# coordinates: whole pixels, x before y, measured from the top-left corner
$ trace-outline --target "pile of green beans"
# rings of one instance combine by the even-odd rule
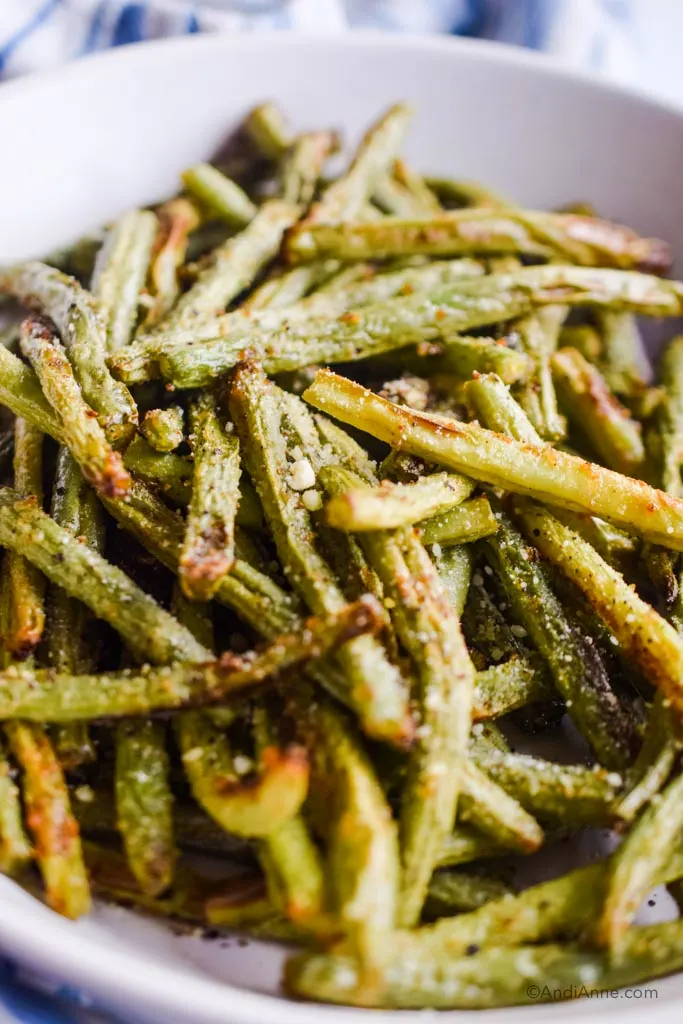
[[[683,337],[664,348],[654,383],[646,379],[638,318],[683,316],[683,283],[668,279],[669,248],[580,208],[525,210],[476,183],[420,176],[400,155],[412,112],[398,103],[372,124],[343,173],[331,181],[325,167],[341,143],[329,128],[297,135],[271,102],[248,114],[225,165],[198,164],[182,173],[179,193],[150,208],[128,211],[102,232],[52,256],[0,268],[0,299],[21,315],[0,346],[0,403],[15,417],[3,419],[0,548],[0,870],[35,889],[26,868],[35,861],[47,905],[72,919],[88,913],[94,896],[165,918],[299,945],[284,971],[284,988],[296,998],[379,1008],[491,1008],[624,987],[683,969],[683,921],[639,927],[635,915],[654,887],[666,884],[678,903],[683,882],[683,590],[679,576],[683,537]],[[595,827],[621,838],[610,857],[519,890],[519,859]],[[582,744],[572,764],[562,734],[569,723]],[[529,731],[541,732],[546,756],[536,755]]]

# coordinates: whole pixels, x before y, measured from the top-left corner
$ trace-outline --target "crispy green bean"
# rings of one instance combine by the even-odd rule
[[[530,636],[549,668],[559,693],[565,700],[568,712],[578,729],[592,746],[600,762],[610,768],[622,768],[629,762],[634,741],[633,722],[611,687],[607,671],[598,651],[585,640],[568,617],[553,590],[545,567],[535,560],[524,539],[505,516],[500,514],[498,532],[485,542],[486,552],[510,603],[515,617]]]
[[[494,534],[498,528],[498,522],[485,495],[471,499],[440,515],[422,521],[418,524],[423,544],[458,545],[470,543]]]
[[[683,503],[649,486],[550,447],[512,441],[476,425],[441,421],[388,402],[359,385],[328,371],[320,371],[303,397],[317,408],[406,451],[490,484],[622,524],[632,531],[677,550],[683,549]]]
[[[542,845],[544,837],[543,831],[537,821],[522,807],[521,803],[499,786],[469,761],[462,761],[460,769],[462,791],[459,803],[459,820],[471,824],[495,840],[498,845],[524,853],[533,852]]]
[[[7,574],[8,597],[10,608],[7,627],[2,639],[5,649],[16,658],[24,661],[36,650],[42,638],[45,624],[45,576],[17,551],[8,551],[3,571]],[[14,475],[15,488],[21,495],[34,498],[38,504],[42,504],[43,496],[42,466],[43,434],[21,418],[15,420]]]
[[[140,426],[141,432],[154,450],[163,454],[172,452],[184,441],[184,413],[182,407],[175,405],[162,409],[152,409],[147,411]]]
[[[431,873],[443,839],[451,831],[455,815],[461,760],[466,749],[474,671],[463,640],[458,621],[434,566],[417,537],[408,531],[395,533],[381,531],[361,534],[360,541],[390,603],[390,616],[398,637],[412,659],[418,685],[416,694],[420,717],[416,743],[408,761],[399,826],[403,870],[398,921],[405,926],[413,924],[419,917]],[[348,470],[330,467],[321,473],[324,486],[333,493],[350,493],[362,480]]]
[[[349,283],[329,289],[320,289],[302,299],[311,282],[305,282],[305,287],[297,280],[298,276],[310,276],[308,267],[296,268],[283,276],[267,280],[255,290],[239,309],[184,327],[172,329],[160,336],[146,337],[114,357],[111,361],[117,375],[127,382],[139,382],[151,376],[159,355],[204,341],[223,338],[233,341],[242,335],[246,336],[246,347],[253,345],[258,338],[253,329],[273,331],[284,329],[287,325],[305,322],[315,317],[339,317],[350,309],[386,301],[396,297],[422,292],[467,278],[479,277],[484,273],[482,265],[470,259],[439,261],[420,267],[411,267],[381,274],[369,265]],[[498,353],[497,359],[505,361],[510,358],[510,352]]]
[[[372,765],[349,721],[327,703],[320,701],[309,703],[299,691],[293,694],[301,736],[307,747],[311,764],[311,810],[315,824],[323,830],[332,908],[355,943],[370,952],[378,941],[386,940],[396,920],[399,880],[399,856],[396,825]]]
[[[64,438],[62,426],[54,411],[45,397],[35,372],[13,353],[0,344],[0,404],[10,409],[17,417],[21,417],[38,429],[61,442]]]
[[[659,378],[665,390],[665,396],[656,413],[653,435],[649,438],[649,442],[655,441],[654,447],[659,469],[662,489],[679,498],[683,493],[683,486],[681,478],[681,465],[683,461],[683,387],[681,383],[683,379],[683,334],[673,339],[664,349],[659,366]]]
[[[396,484],[384,479],[376,488],[360,487],[341,492],[330,498],[325,507],[326,522],[334,528],[352,532],[393,529],[415,523],[459,505],[470,496],[474,488],[472,481],[454,474],[441,473],[422,477],[413,483]]]
[[[596,941],[609,949],[613,956],[622,952],[627,931],[638,909],[652,887],[657,876],[662,874],[672,846],[676,842],[683,827],[683,776],[678,776],[659,794],[654,797],[638,821],[634,824],[611,860],[604,907],[595,930]]]
[[[659,239],[644,239],[623,226],[592,218],[508,208],[504,210],[469,209],[441,213],[429,218],[404,219],[387,217],[375,222],[303,223],[289,233],[286,249],[288,259],[293,263],[329,257],[348,261],[418,254],[434,255],[511,254],[546,257],[560,255],[564,260],[586,266],[603,266],[663,273],[671,267],[670,248]]]
[[[316,476],[310,461],[304,458],[288,461],[288,454],[298,445],[288,444],[283,413],[284,394],[253,364],[243,364],[236,373],[230,397],[230,409],[242,444],[246,468],[256,486],[285,571],[293,586],[314,613],[329,614],[344,604],[345,597],[332,569],[314,542],[310,511],[301,495],[315,491]],[[414,726],[408,710],[408,695],[399,671],[389,661],[379,641],[364,637],[338,652],[338,660],[348,680],[349,698],[369,733],[389,739],[400,744],[410,740]]]
[[[0,741],[0,870],[3,874],[12,875],[18,872],[25,863],[30,860],[32,853],[30,844],[24,830],[19,790],[14,780],[12,769],[8,761],[4,741]]]
[[[563,438],[566,432],[563,418],[559,415],[550,366],[550,358],[557,345],[561,327],[567,313],[567,307],[560,305],[545,307],[534,314],[516,321],[514,330],[524,352],[532,359],[534,366],[533,374],[530,381],[519,389],[519,401],[542,438],[548,441],[554,441]]]
[[[316,929],[325,910],[326,896],[326,885],[322,857],[303,815],[296,815],[283,822],[259,844],[258,857],[266,878],[268,896],[271,904],[293,922]],[[264,704],[255,711],[255,735],[259,756],[274,741],[274,733],[272,719]]]
[[[630,414],[611,391],[597,368],[587,361],[577,350],[563,348],[554,354],[552,361],[553,378],[561,405],[573,423],[590,440],[591,444],[606,466],[628,476],[642,477],[644,466],[645,454],[640,425]]]
[[[647,364],[647,358],[639,327],[635,318],[627,312],[611,311],[596,311],[596,318],[601,336],[601,368],[609,385],[615,393],[624,397],[638,396],[645,388],[643,377],[644,368]]]
[[[473,911],[493,900],[499,899],[511,892],[511,888],[498,878],[481,873],[440,870],[433,875],[430,881],[424,913],[425,918],[430,919],[453,916],[458,913]]]
[[[299,208],[283,201],[274,199],[263,205],[250,223],[241,233],[227,240],[213,252],[211,262],[200,274],[196,282],[178,301],[171,311],[155,328],[156,332],[190,325],[196,320],[219,313],[241,292],[251,284],[258,273],[277,253],[284,232],[296,219]]]
[[[189,506],[185,536],[179,562],[179,579],[185,596],[194,600],[211,600],[233,565],[235,558],[235,520],[239,500],[240,458],[240,445],[237,436],[223,424],[214,398],[209,392],[198,397],[191,407],[190,420],[194,453],[194,465],[192,494]]]
[[[139,720],[119,723],[116,732],[116,768],[115,783],[117,824],[131,870],[142,890],[154,897],[165,890],[172,884],[177,851],[174,844],[172,811],[173,799],[169,779],[169,760],[166,748],[165,728],[161,723]]]
[[[325,161],[338,147],[338,140],[334,132],[319,131],[303,134],[297,137],[285,161],[282,172],[282,194],[285,201],[307,208],[313,199],[320,174]]]
[[[22,350],[32,363],[47,399],[59,417],[64,439],[88,479],[96,489],[115,497],[125,496],[130,484],[130,477],[124,467],[120,454],[113,449],[92,409],[86,402],[75,378],[68,357],[48,320],[32,315],[22,323],[21,340]]]
[[[96,260],[91,283],[91,290],[97,301],[106,327],[106,344],[109,353],[129,344],[137,321],[139,304],[149,268],[158,227],[156,214],[146,210],[133,210],[124,214],[109,228]]]
[[[263,751],[259,760],[259,772],[256,778],[240,778],[235,767],[233,750],[225,732],[211,722],[208,716],[197,713],[186,713],[177,720],[177,736],[184,768],[195,799],[227,831],[244,836],[266,836],[276,831],[282,823],[297,815],[308,791],[309,768],[305,754],[300,747],[278,748],[270,745]]]
[[[443,210],[435,193],[430,187],[422,176],[416,173],[404,160],[397,158],[393,164],[393,175],[396,181],[403,185],[412,195],[419,212],[426,215],[439,213]]]
[[[643,807],[649,804],[665,783],[671,772],[680,748],[680,743],[675,734],[670,710],[665,705],[664,699],[659,694],[653,703],[643,736],[643,743],[636,760],[625,776],[625,793],[618,802],[617,812],[622,821],[632,821]]]
[[[592,997],[680,970],[683,960],[683,924],[678,921],[634,929],[625,940],[622,958],[615,962],[603,954],[573,944],[492,948],[473,956],[454,960],[426,960],[415,954],[399,965],[390,956],[384,970],[376,969],[371,980],[362,965],[348,958],[319,954],[303,955],[288,962],[285,980],[288,991],[297,996],[366,1007],[489,1009],[496,1007],[550,1002],[584,996]]]
[[[440,851],[436,867],[451,867],[505,854],[509,852],[508,848],[498,843],[490,836],[486,835],[470,826],[458,824],[455,831],[447,837]]]
[[[37,722],[66,722],[92,719],[134,716],[186,707],[190,708],[223,703],[233,694],[258,686],[294,665],[322,656],[343,641],[378,628],[382,616],[373,599],[367,597],[322,620],[310,619],[296,632],[281,636],[258,654],[241,657],[228,652],[217,662],[187,629],[183,635],[192,638],[192,645],[158,658],[171,664],[97,675],[58,674],[52,670],[12,667],[0,674],[0,719],[21,718]]]
[[[615,306],[648,315],[679,315],[683,309],[683,285],[632,272],[554,265],[538,267],[525,267],[512,273],[456,282],[447,286],[347,312],[341,317],[312,319],[270,332],[257,325],[251,333],[245,331],[236,338],[216,338],[161,353],[162,374],[178,387],[200,387],[235,364],[247,348],[262,357],[267,372],[281,372],[320,362],[347,362],[433,339],[445,337],[524,314],[541,305],[562,303]]]
[[[176,660],[204,661],[207,652],[154,599],[145,593],[121,570],[84,544],[40,510],[34,499],[24,498],[8,487],[0,490],[0,544],[23,555],[52,581],[88,606],[96,616],[107,621],[117,630],[140,659],[148,659],[162,664]]]
[[[581,765],[563,765],[524,755],[497,750],[488,745],[475,742],[471,755],[476,765],[507,792],[516,797],[527,810],[546,823],[560,824],[569,820],[576,827],[587,825],[605,826],[611,824],[617,816],[615,806],[623,784],[623,778],[616,772],[609,772],[601,768],[587,768]]]
[[[277,161],[282,158],[291,145],[291,135],[284,116],[277,106],[270,101],[259,105],[252,110],[244,120],[244,129],[249,137],[263,154],[270,160]]]
[[[124,465],[136,478],[152,486],[174,504],[185,506],[189,504],[192,491],[193,466],[191,461],[177,454],[157,452],[142,436],[136,436],[127,449],[124,458]],[[242,525],[254,525],[248,523]]]
[[[82,391],[84,400],[96,411],[110,443],[115,446],[125,446],[132,436],[138,417],[136,405],[126,386],[112,377],[106,365],[107,344],[105,327],[93,299],[75,280],[37,261],[30,261],[0,271],[0,291],[13,295],[24,305],[49,317],[55,324],[72,365],[75,378]]]
[[[683,692],[681,686],[683,675],[683,642],[674,628],[636,594],[617,571],[610,566],[580,537],[534,503],[517,499],[514,506],[515,513],[543,555],[559,568],[577,585],[617,639],[625,656],[641,667],[646,676],[662,693],[677,715],[683,710]]]
[[[305,223],[333,222],[340,219],[358,216],[377,183],[396,156],[405,135],[412,112],[405,104],[397,104],[389,109],[365,134],[347,171],[326,189],[320,201],[313,206]]]
[[[149,282],[151,293],[141,330],[148,331],[164,318],[175,303],[180,293],[178,270],[183,263],[187,254],[189,235],[200,225],[200,215],[194,204],[184,197],[176,197],[161,205],[157,210],[158,230],[149,271]]]
[[[491,719],[495,719],[533,702],[557,698],[557,694],[548,678],[548,674],[534,661],[524,656],[514,656],[505,662],[488,668],[477,673],[474,694],[473,715],[474,721]]]
[[[52,585],[48,595],[46,653],[48,665],[60,673],[88,672],[94,670],[93,645],[87,638],[90,613],[82,603],[69,595],[60,587]],[[76,462],[67,448],[61,447],[58,454],[56,474],[53,489],[51,515],[59,525],[85,540],[92,547],[101,553],[104,545],[104,527],[101,507],[92,491],[87,485]],[[53,734],[53,741],[61,763],[67,770],[96,758],[86,722],[78,722],[58,727]]]
[[[213,215],[233,226],[244,227],[256,216],[257,208],[242,188],[216,168],[205,162],[189,168],[181,174],[181,178],[185,189],[195,198],[211,209]]]
[[[72,813],[66,782],[60,765],[45,730],[40,725],[26,722],[11,722],[4,726],[12,752],[23,771],[22,791],[27,823],[34,838],[36,855],[44,881],[47,901],[51,908],[64,916],[75,919],[89,912],[91,904],[88,879],[83,860],[78,824]]]

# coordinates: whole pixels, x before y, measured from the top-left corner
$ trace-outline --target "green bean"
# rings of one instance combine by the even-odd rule
[[[91,290],[97,300],[106,328],[106,345],[109,353],[129,344],[136,324],[141,294],[145,284],[159,224],[155,214],[145,210],[132,210],[122,215],[109,229],[96,260],[91,283]]]
[[[426,185],[434,192],[441,203],[449,208],[456,206],[499,208],[508,208],[510,204],[498,194],[476,182],[456,180],[444,177],[429,176],[425,178]]]
[[[477,673],[474,693],[473,716],[475,721],[498,718],[530,703],[557,698],[557,694],[549,680],[548,676],[536,662],[527,657],[516,655],[503,663],[495,665]]]
[[[308,702],[305,695],[297,690],[293,695],[302,738],[307,747],[311,764],[311,810],[314,822],[323,830],[327,857],[328,879],[333,910],[355,944],[369,951],[390,934],[398,910],[399,858],[396,826],[373,767],[349,721],[330,705],[321,701]]]
[[[437,196],[427,183],[426,180],[401,159],[395,159],[393,166],[394,178],[408,190],[412,195],[419,212],[425,215],[439,213],[442,208]]]
[[[538,822],[524,809],[520,803],[469,761],[464,761],[460,768],[462,790],[459,805],[459,821],[472,824],[479,830],[490,836],[501,846],[528,854],[536,850],[543,844],[544,834]]]
[[[86,639],[89,613],[84,605],[53,584],[48,595],[48,622],[46,652],[48,664],[59,673],[91,672],[94,668],[93,645]],[[103,524],[100,506],[93,492],[88,487],[75,461],[66,447],[59,450],[52,499],[51,516],[57,523],[75,535],[84,538],[89,545],[101,553],[104,545]],[[53,741],[62,765],[68,770],[95,758],[95,753],[86,723],[79,722],[57,728],[54,732]]]
[[[0,488],[0,544],[23,555],[52,581],[88,606],[96,616],[108,622],[116,629],[139,658],[165,663],[177,660],[204,660],[207,653],[155,600],[137,587],[128,576],[60,526],[38,508],[34,499],[22,497],[9,488]]]
[[[681,384],[683,368],[683,334],[673,339],[664,349],[659,366],[659,376],[665,391],[665,397],[656,413],[653,437],[649,441],[656,440],[656,453],[662,489],[676,497],[683,496],[683,485],[681,479],[681,464],[683,460],[683,388]]]
[[[411,453],[490,484],[622,524],[628,529],[676,550],[683,548],[683,503],[639,481],[630,479],[547,446],[537,446],[509,440],[476,425],[441,421],[392,404],[362,387],[328,371],[320,371],[304,397],[310,404],[344,422],[370,433]]]
[[[599,365],[602,360],[603,346],[601,334],[595,326],[588,324],[565,324],[560,331],[559,346],[577,349],[587,361]]]
[[[542,554],[565,573],[579,588],[619,642],[623,655],[641,668],[648,678],[662,693],[677,715],[683,708],[683,692],[680,685],[683,674],[683,642],[674,628],[636,594],[617,571],[613,569],[580,537],[538,506],[519,498],[515,503],[515,515],[522,523],[526,531],[533,535],[534,542]]]
[[[333,222],[358,215],[385,171],[396,155],[405,135],[412,112],[406,105],[398,104],[389,109],[368,131],[361,142],[350,166],[346,172],[326,189],[320,201],[313,206],[305,223]]]
[[[189,168],[181,174],[181,178],[185,189],[194,197],[210,208],[214,215],[232,226],[244,227],[256,216],[257,208],[242,188],[216,168],[205,162]]]
[[[413,483],[397,485],[385,479],[378,487],[371,488],[364,486],[334,494],[325,507],[326,522],[333,528],[352,532],[393,529],[415,523],[459,505],[471,494],[474,488],[472,481],[454,474],[441,473],[422,477]]]
[[[683,308],[683,285],[632,272],[552,265],[541,267],[526,267],[512,273],[456,282],[436,289],[346,312],[342,317],[312,319],[268,332],[257,324],[251,333],[245,331],[238,337],[217,338],[161,353],[162,374],[178,387],[201,386],[238,362],[246,347],[263,357],[267,372],[281,372],[320,362],[343,362],[365,358],[408,345],[445,337],[527,313],[537,306],[556,303],[616,306],[649,315],[679,315]]]
[[[7,759],[7,754],[4,743],[0,742],[0,870],[3,874],[10,875],[16,874],[26,862],[31,859],[31,847],[25,833],[22,818],[22,810],[19,790],[14,780],[12,769]]]
[[[505,339],[496,340],[491,338],[448,336],[440,352],[431,355],[428,361],[422,360],[422,365],[427,372],[447,373],[451,372],[466,380],[476,374],[496,373],[507,385],[525,381],[530,376],[534,365],[528,355],[508,347]]]
[[[257,288],[239,309],[184,327],[172,329],[159,337],[146,337],[114,357],[112,364],[118,376],[129,382],[141,381],[149,377],[159,355],[193,344],[218,338],[235,339],[243,334],[251,346],[258,338],[253,329],[273,331],[284,329],[288,324],[304,322],[317,316],[338,317],[350,309],[428,290],[467,278],[473,278],[483,275],[482,265],[472,260],[460,259],[449,261],[437,261],[422,267],[412,267],[380,274],[370,267],[350,283],[330,290],[320,289],[302,299],[312,281],[307,281],[302,289],[297,276],[308,275],[309,267],[297,268],[280,277],[267,280]],[[505,361],[511,353],[504,353],[497,358]]]
[[[180,292],[180,286],[178,280],[178,270],[185,260],[190,234],[200,225],[200,216],[194,204],[184,197],[176,197],[157,208],[158,230],[149,271],[149,281],[152,293],[140,330],[148,331],[164,318],[176,302]]]
[[[192,638],[192,645],[180,650],[162,658],[170,664],[156,668],[148,666],[99,675],[58,674],[51,670],[12,667],[0,675],[0,719],[19,718],[39,722],[62,722],[143,715],[151,712],[218,704],[230,699],[230,695],[258,686],[292,666],[323,655],[345,640],[378,628],[381,617],[373,598],[367,597],[322,620],[309,619],[298,631],[280,637],[258,654],[243,658],[227,653],[218,661],[185,630],[183,636]]]
[[[543,308],[534,315],[518,320],[514,329],[523,350],[534,362],[533,376],[529,382],[519,389],[519,401],[542,438],[548,441],[555,441],[564,437],[566,432],[564,420],[558,413],[556,396],[551,373],[550,358],[557,346],[560,330],[567,313],[567,307],[560,305]]]
[[[654,879],[661,874],[669,857],[672,844],[677,840],[683,825],[683,775],[668,783],[660,795],[655,796],[641,817],[628,833],[611,860],[604,907],[595,931],[596,942],[609,949],[612,955],[620,954],[625,944],[625,934],[642,902],[654,884]]]
[[[173,503],[183,506],[188,505],[191,497],[193,468],[191,461],[173,453],[159,453],[142,436],[136,436],[127,449],[124,458],[124,465],[136,478],[153,486]],[[254,525],[249,522],[242,525]]]
[[[176,853],[173,835],[172,804],[173,799],[169,783],[169,761],[165,746],[165,729],[161,724],[149,721],[120,722],[116,732],[116,796],[117,824],[131,870],[142,890],[154,897],[172,885]]]
[[[45,730],[39,725],[26,722],[11,722],[4,726],[12,752],[23,771],[22,792],[27,822],[35,841],[36,855],[45,884],[47,902],[52,909],[65,916],[74,919],[88,913],[91,905],[88,879],[83,860],[78,825],[71,810],[68,792],[63,773]]]
[[[376,183],[373,195],[373,201],[385,213],[390,216],[410,218],[422,215],[422,211],[413,194],[400,182],[392,175],[386,175]]]
[[[668,245],[657,239],[644,239],[623,226],[592,218],[514,209],[503,210],[472,209],[443,212],[430,218],[405,219],[386,217],[376,222],[354,223],[347,212],[347,220],[342,224],[313,223],[305,222],[289,233],[286,250],[288,259],[293,263],[329,257],[349,261],[417,254],[454,256],[458,255],[507,253],[541,257],[561,256],[564,260],[586,266],[603,266],[663,273],[670,269],[671,259]]]
[[[446,917],[459,913],[475,910],[493,900],[499,899],[511,892],[510,887],[496,877],[472,872],[440,870],[433,875],[430,881],[424,914],[427,919]]]
[[[498,532],[485,542],[486,554],[498,576],[516,618],[529,635],[547,664],[560,694],[565,700],[568,712],[580,732],[592,746],[601,764],[611,768],[623,768],[629,762],[634,741],[633,722],[611,687],[605,666],[597,650],[585,640],[567,616],[552,588],[545,567],[534,560],[524,539],[505,516],[500,515]]]
[[[395,534],[380,531],[361,534],[359,539],[373,568],[377,572],[390,605],[390,615],[398,637],[412,659],[418,687],[416,693],[421,721],[416,743],[408,762],[399,825],[403,869],[402,876],[399,921],[407,927],[418,919],[433,866],[443,839],[451,830],[455,815],[460,760],[465,750],[470,724],[470,709],[474,672],[460,630],[459,621],[448,601],[437,572],[417,536],[406,531]],[[321,473],[322,484],[333,492],[349,493],[351,486],[356,487],[360,479],[348,470],[330,467]]]
[[[237,295],[250,285],[259,272],[277,252],[284,232],[294,221],[298,214],[298,207],[274,198],[263,205],[249,225],[239,234],[227,240],[213,252],[211,263],[200,274],[194,285],[178,301],[170,312],[155,328],[156,332],[186,326],[203,317],[212,316],[222,311]]]
[[[262,636],[272,640],[280,633],[296,628],[300,625],[300,607],[294,596],[285,592],[270,577],[238,558],[230,574],[224,578],[216,594],[216,599],[231,608]],[[165,505],[142,483],[135,481],[127,501],[106,500],[106,507],[123,527],[130,532],[163,564],[173,572],[177,572],[185,525],[180,516]]]
[[[185,535],[179,562],[179,579],[186,597],[195,600],[211,600],[233,565],[235,558],[235,519],[239,500],[240,458],[240,447],[238,439],[221,421],[215,400],[211,394],[205,393],[191,405],[190,420],[194,452],[193,484]]]
[[[238,862],[253,863],[253,851],[248,841],[228,834],[222,829],[192,800],[175,800],[173,817],[174,831],[178,845],[183,850]],[[82,834],[99,837],[108,842],[116,841],[116,811],[111,786],[88,791],[78,790],[74,792],[73,806]]]
[[[486,858],[495,857],[509,853],[509,849],[497,842],[491,837],[467,825],[458,824],[455,831],[446,838],[440,851],[436,867],[452,867]]]
[[[474,498],[444,513],[422,521],[418,524],[423,544],[458,545],[470,543],[489,536],[498,530],[498,522],[485,495]]]
[[[162,409],[150,409],[145,415],[140,427],[141,432],[154,450],[163,454],[172,452],[184,441],[184,415],[182,407],[175,405]]]
[[[17,551],[8,551],[3,572],[7,575],[8,596],[10,607],[7,628],[2,638],[5,649],[17,659],[24,660],[34,652],[41,641],[45,624],[45,576]],[[20,418],[15,421],[14,479],[16,489],[27,498],[32,497],[39,505],[43,502],[42,467],[43,434]]]
[[[292,747],[282,750],[270,745],[261,753],[257,780],[239,778],[234,763],[234,752],[225,733],[211,722],[207,716],[199,713],[188,713],[178,717],[177,736],[184,768],[194,797],[213,819],[228,831],[243,836],[266,836],[276,831],[280,825],[297,814],[307,794],[309,774],[308,762],[302,748]]]
[[[0,404],[10,409],[17,417],[21,417],[38,429],[61,442],[64,436],[61,424],[52,408],[43,394],[40,383],[33,370],[4,346],[0,345]]]
[[[606,466],[628,476],[642,476],[644,467],[645,453],[640,426],[613,394],[597,368],[585,360],[577,350],[561,349],[552,358],[553,377],[561,405],[566,411],[570,419],[589,439],[591,444]]]
[[[425,960],[416,954],[399,965],[391,956],[381,971],[376,969],[371,980],[362,965],[348,958],[321,954],[304,955],[289,961],[286,968],[286,988],[293,994],[323,1001],[370,1007],[488,1009],[500,1006],[532,1004],[586,996],[592,997],[680,970],[683,960],[683,925],[680,920],[633,930],[626,939],[623,956],[616,963],[600,953],[573,944],[492,948],[473,956],[455,960]]]
[[[325,878],[322,857],[312,837],[307,823],[302,815],[296,815],[281,823],[279,827],[263,839],[259,846],[258,858],[266,878],[268,896],[272,906],[281,912],[290,920],[306,927],[310,926],[317,930],[325,907]],[[260,757],[274,739],[274,731],[271,717],[263,705],[256,709],[255,732],[258,753]]]
[[[326,160],[338,147],[338,138],[333,132],[320,131],[303,134],[298,136],[284,162],[282,173],[282,194],[285,201],[308,208],[313,198],[322,168]]]
[[[619,818],[624,821],[632,821],[643,807],[649,804],[663,786],[670,774],[680,749],[680,743],[676,737],[673,727],[672,717],[661,696],[657,696],[651,708],[649,717],[644,731],[643,742],[637,758],[632,767],[627,771],[625,779],[625,793],[618,802],[617,811]]]
[[[86,402],[75,378],[68,357],[48,320],[35,316],[26,319],[22,325],[21,344],[23,352],[31,361],[47,399],[59,417],[64,438],[87,478],[96,489],[112,496],[124,496],[130,485],[130,477],[124,467],[120,454],[114,451],[92,409]]]
[[[248,136],[268,159],[275,161],[280,160],[291,145],[291,137],[284,116],[274,103],[267,102],[256,107],[249,113],[244,122],[244,128]]]
[[[625,396],[639,395],[644,388],[643,367],[647,365],[647,358],[639,328],[636,319],[626,312],[608,311],[598,311],[596,317],[602,340],[601,367],[609,385],[615,393]]]
[[[115,446],[124,446],[131,439],[138,416],[135,404],[125,385],[113,379],[105,363],[107,347],[105,327],[99,316],[94,299],[74,280],[36,260],[3,269],[0,273],[0,291],[13,295],[23,304],[48,316],[55,324],[72,365],[76,380],[82,391],[84,400],[96,411],[110,443]]]
[[[448,600],[451,606],[458,616],[462,615],[467,597],[472,573],[472,555],[469,547],[454,545],[453,547],[436,550],[432,548],[430,553]]]
[[[236,373],[230,399],[230,408],[243,448],[246,467],[256,486],[284,568],[293,586],[312,611],[322,614],[333,612],[344,604],[345,598],[332,569],[313,541],[311,514],[300,494],[306,491],[315,493],[315,472],[309,460],[302,458],[289,463],[283,411],[284,394],[253,365],[244,363]],[[338,660],[348,680],[348,697],[370,734],[384,737],[400,744],[410,740],[413,726],[408,709],[407,693],[399,672],[388,660],[380,642],[365,637],[339,652]],[[297,446],[290,443],[289,452]]]
[[[610,825],[617,815],[615,805],[623,785],[623,780],[619,774],[599,768],[587,768],[581,765],[563,765],[524,755],[499,751],[476,741],[471,755],[476,765],[490,778],[518,800],[524,808],[544,822],[552,824],[560,824],[569,820],[573,826],[594,825],[601,826]]]

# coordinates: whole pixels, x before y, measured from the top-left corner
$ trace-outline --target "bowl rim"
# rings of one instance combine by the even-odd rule
[[[395,1011],[366,1011],[355,1008],[293,1002],[284,997],[246,990],[208,975],[189,978],[171,965],[141,961],[139,953],[94,940],[23,891],[10,879],[0,877],[0,896],[9,897],[0,918],[0,945],[4,952],[38,972],[86,989],[103,1007],[133,1003],[145,1014],[186,1012],[187,1019],[209,1024],[319,1024],[324,1020],[338,1024],[357,1024],[361,1021],[398,1019]],[[48,89],[62,81],[97,76],[99,67],[147,65],[169,61],[189,50],[222,51],[238,48],[268,54],[283,50],[328,47],[359,50],[414,51],[471,58],[493,65],[515,66],[616,98],[683,122],[683,107],[630,85],[604,80],[595,74],[563,66],[545,54],[493,41],[357,30],[337,35],[317,33],[211,34],[171,38],[131,44],[91,54],[68,64],[3,83],[0,87],[0,108]],[[600,1020],[612,1019],[616,1011],[631,1023],[649,1018],[639,1013],[639,1003],[614,1000],[610,1006],[600,1002]],[[534,1011],[534,1024],[547,1024],[558,1015],[569,1017],[576,1003],[538,1005]],[[487,1020],[501,1022],[527,1020],[528,1008],[487,1011]],[[674,997],[658,1007],[662,1024],[679,1019],[681,1001]],[[400,1019],[408,1024],[425,1024],[425,1011],[401,1012]],[[22,911],[24,899],[30,900],[35,912],[28,918]],[[598,1019],[587,1006],[581,1017],[587,1024]],[[461,1020],[474,1019],[474,1011],[456,1011]]]

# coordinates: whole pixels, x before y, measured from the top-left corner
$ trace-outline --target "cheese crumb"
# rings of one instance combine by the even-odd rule
[[[289,480],[290,485],[294,490],[301,491],[305,491],[314,487],[316,480],[315,474],[313,468],[307,459],[302,459],[293,463],[290,469]]]
[[[302,495],[302,502],[309,511],[318,511],[322,506],[322,498],[319,491],[314,489],[305,491]]]

